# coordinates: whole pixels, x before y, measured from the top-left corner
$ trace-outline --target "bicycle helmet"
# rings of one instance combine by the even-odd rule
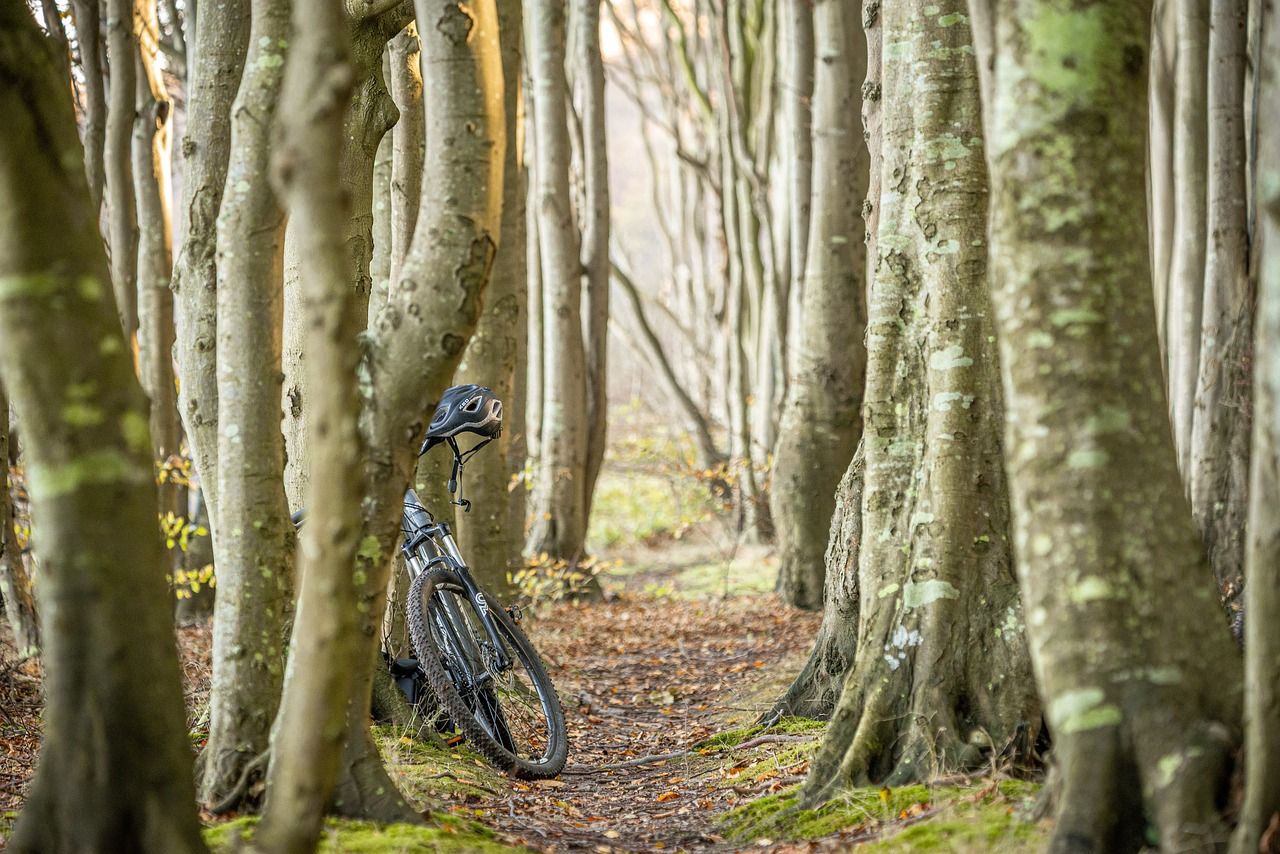
[[[502,403],[490,389],[472,384],[449,387],[443,394],[429,425],[423,451],[450,438],[465,433],[473,433],[491,440],[500,436],[502,425]]]

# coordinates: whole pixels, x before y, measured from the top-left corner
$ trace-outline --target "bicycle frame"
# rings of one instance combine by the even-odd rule
[[[402,548],[409,574],[413,578],[438,566],[443,566],[453,571],[462,583],[468,599],[474,604],[482,626],[494,650],[494,665],[501,673],[511,668],[512,663],[507,655],[484,592],[479,588],[463,558],[447,523],[437,522],[412,488],[405,492],[402,525],[404,537]],[[466,625],[465,619],[450,602],[444,602],[445,607],[457,631]],[[475,682],[475,674],[467,674],[468,678]],[[433,554],[426,554],[428,547]]]

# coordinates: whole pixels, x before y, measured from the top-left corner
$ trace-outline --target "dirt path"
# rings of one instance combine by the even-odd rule
[[[735,758],[726,752],[690,753],[663,761],[623,764],[686,750],[731,727],[750,723],[802,661],[817,627],[818,616],[785,610],[772,595],[695,602],[672,598],[641,598],[581,607],[561,606],[531,627],[535,643],[546,659],[566,707],[571,743],[570,766],[560,780],[515,787],[515,792],[480,802],[487,823],[530,847],[546,850],[697,850],[720,846],[713,818],[739,799],[764,792],[803,771],[802,767],[776,769],[763,780],[734,780]],[[752,762],[794,748],[799,736],[776,736],[751,753]]]

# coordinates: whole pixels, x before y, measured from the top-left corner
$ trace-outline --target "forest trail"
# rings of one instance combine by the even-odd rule
[[[649,597],[581,607],[559,606],[533,633],[552,671],[567,711],[571,742],[570,764],[560,780],[515,786],[515,792],[489,803],[492,824],[530,847],[552,850],[699,850],[725,842],[717,832],[716,816],[743,797],[759,795],[796,781],[809,765],[796,748],[814,746],[817,733],[769,735],[749,755],[750,761],[736,762],[732,750],[694,749],[730,729],[748,725],[769,706],[779,682],[802,664],[819,618],[786,611],[773,595],[697,601]],[[769,761],[784,755],[797,758],[779,767]],[[743,772],[760,763],[771,765],[749,776]]]

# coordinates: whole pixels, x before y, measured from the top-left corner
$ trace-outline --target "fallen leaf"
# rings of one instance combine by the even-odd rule
[[[664,802],[668,802],[679,798],[680,794],[672,789],[668,791],[664,792],[657,796],[656,801],[661,803]]]

